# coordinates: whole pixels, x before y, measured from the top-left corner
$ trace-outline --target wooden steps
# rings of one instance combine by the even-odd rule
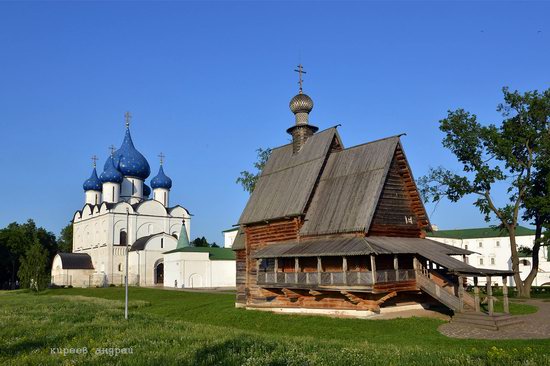
[[[477,328],[492,330],[498,330],[503,328],[516,326],[523,323],[523,319],[506,314],[499,314],[489,315],[485,313],[477,312],[464,312],[462,313],[456,313],[452,318],[451,323],[459,324]]]

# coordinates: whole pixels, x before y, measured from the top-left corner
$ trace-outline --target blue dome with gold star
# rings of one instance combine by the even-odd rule
[[[123,177],[122,173],[118,171],[115,167],[113,162],[113,158],[110,156],[107,160],[104,167],[104,170],[100,176],[100,179],[102,183],[119,183],[119,184],[123,181]]]
[[[94,190],[95,191],[101,191],[102,189],[101,181],[99,180],[96,169],[94,166],[91,176],[83,183],[83,187],[84,191]]]
[[[125,176],[138,178],[144,180],[150,175],[150,167],[144,156],[135,148],[131,137],[129,128],[128,127],[121,147],[113,153],[113,162],[116,169]]]
[[[161,165],[158,173],[151,181],[151,187],[154,189],[158,188],[171,189],[172,185],[172,180],[164,173],[163,166]]]

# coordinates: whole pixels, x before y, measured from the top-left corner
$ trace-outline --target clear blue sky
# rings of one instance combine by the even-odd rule
[[[123,115],[126,110],[133,112],[132,134],[137,147],[149,160],[154,176],[158,168],[157,154],[161,151],[167,156],[165,170],[174,181],[172,202],[184,205],[195,215],[192,222],[192,238],[199,235],[221,242],[221,231],[236,223],[248,196],[234,181],[241,170],[251,167],[257,147],[273,147],[289,142],[285,131],[294,121],[287,102],[297,91],[295,67],[301,60],[307,71],[304,88],[316,104],[309,120],[323,129],[338,123],[346,147],[398,133],[408,133],[402,140],[416,178],[426,173],[430,166],[457,167],[449,153],[442,149],[438,121],[451,109],[462,107],[476,113],[485,122],[499,121],[495,108],[501,100],[501,86],[522,90],[550,88],[550,4],[541,2],[402,2],[398,3],[352,2],[277,2],[243,3],[226,1],[197,3],[185,2],[78,2],[0,3],[0,157],[1,175],[0,226],[30,218],[57,234],[83,204],[82,183],[91,172],[90,155],[98,154],[102,166],[110,144],[121,145],[124,130]],[[481,216],[468,199],[458,204],[441,203],[431,220],[442,228],[485,225]]]

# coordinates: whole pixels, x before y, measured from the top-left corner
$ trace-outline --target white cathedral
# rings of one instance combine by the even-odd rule
[[[150,180],[150,188],[145,182],[150,174],[150,166],[145,157],[135,148],[130,134],[129,117],[127,113],[125,138],[118,150],[113,149],[106,161],[102,173],[98,176],[94,162],[92,174],[84,183],[85,201],[84,207],[75,213],[73,219],[73,244],[72,253],[60,253],[55,256],[52,265],[52,284],[64,286],[71,285],[77,287],[120,285],[124,283],[126,268],[126,252],[128,248],[128,284],[141,286],[194,287],[235,287],[235,261],[232,249],[218,248],[196,248],[189,245],[191,215],[188,210],[180,205],[170,206],[170,192],[173,181],[164,173],[162,153],[158,174]]]

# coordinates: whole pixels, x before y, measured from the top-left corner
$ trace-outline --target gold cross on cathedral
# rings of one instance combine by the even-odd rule
[[[128,129],[130,125],[130,122],[132,117],[131,113],[127,111],[124,115],[125,119],[126,128]]]
[[[162,166],[164,161],[165,155],[161,152],[158,156],[160,159],[160,165]]]
[[[93,155],[91,158],[91,159],[93,163],[93,168],[96,168],[96,163],[98,159],[96,155]]]
[[[297,67],[299,68],[294,70],[296,72],[298,72],[299,76],[299,92],[301,95],[303,88],[303,83],[302,74],[304,74],[308,73],[303,70],[303,65],[301,64],[300,63]]]
[[[109,148],[111,156],[113,156],[116,150],[116,147],[114,145],[110,145]]]

